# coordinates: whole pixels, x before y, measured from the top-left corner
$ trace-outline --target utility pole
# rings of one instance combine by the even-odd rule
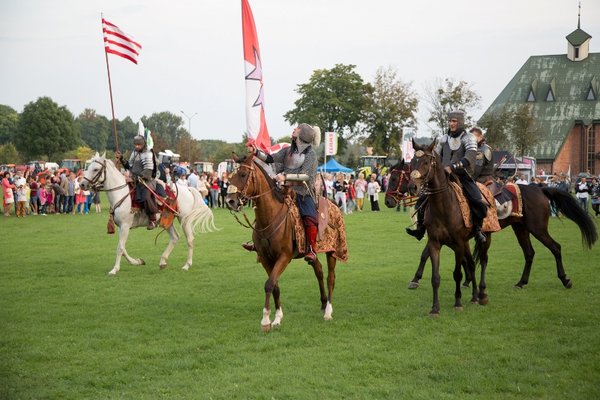
[[[192,164],[191,155],[192,142],[193,138],[191,130],[191,121],[193,118],[195,116],[199,113],[195,112],[192,116],[188,116],[182,109],[181,113],[188,119],[188,131],[190,135],[190,144],[188,147],[188,155],[189,169],[191,173]]]

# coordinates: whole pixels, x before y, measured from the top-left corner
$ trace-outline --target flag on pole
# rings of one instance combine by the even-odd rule
[[[254,142],[257,148],[269,152],[271,144],[265,118],[264,105],[263,76],[261,58],[256,29],[252,12],[249,4],[247,0],[242,0],[242,21],[246,92],[246,110],[247,132],[249,142]]]
[[[138,123],[138,135],[142,136],[145,138],[148,149],[152,149],[154,144],[152,136],[150,130],[145,128],[141,120]]]
[[[106,53],[114,54],[124,58],[136,64],[137,64],[137,59],[142,48],[143,47],[129,35],[124,32],[117,26],[102,18],[102,22],[105,48]]]

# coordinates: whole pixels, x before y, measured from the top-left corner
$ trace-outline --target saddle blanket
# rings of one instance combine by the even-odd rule
[[[322,253],[333,252],[333,257],[345,263],[348,259],[348,254],[346,236],[345,223],[341,212],[330,201],[325,199],[325,202],[320,201],[318,211],[319,219],[319,234],[317,238],[315,253]],[[293,198],[289,197],[285,199],[290,211],[290,214],[294,222],[294,238],[298,252],[303,255],[306,251],[306,236],[304,226],[297,206]]]
[[[501,230],[498,220],[495,201],[491,193],[486,186],[478,182],[476,183],[484,199],[484,202],[488,204],[487,214],[483,221],[482,232],[496,232]],[[467,200],[460,185],[454,182],[450,182],[449,184],[454,191],[459,201],[460,208],[464,224],[466,228],[470,229],[472,228],[472,224],[469,205]]]

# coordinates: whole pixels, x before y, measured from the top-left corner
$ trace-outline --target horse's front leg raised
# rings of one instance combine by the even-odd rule
[[[276,287],[276,295],[277,299],[276,304],[276,321],[278,313],[281,317],[277,320],[280,322],[283,315],[280,302],[279,301],[279,289],[277,285],[279,278],[291,260],[291,256],[280,255],[272,268],[268,265],[269,261],[262,261],[263,265],[269,276],[264,286],[265,294],[265,299],[263,311],[263,315],[261,321],[261,329],[265,332],[269,332],[272,326],[270,318],[270,298]]]
[[[419,282],[423,275],[424,268],[427,260],[429,257],[429,251],[427,246],[426,245],[422,252],[419,265],[412,280],[409,282],[408,289],[417,289],[419,286]]]
[[[166,249],[164,251],[161,256],[159,264],[160,269],[165,269],[167,266],[167,262],[170,255],[173,249],[179,238],[179,236],[173,224],[167,229],[170,239]]]
[[[125,245],[127,241],[130,230],[130,226],[126,224],[122,224],[119,228],[119,238],[117,246],[115,264],[112,270],[108,274],[113,277],[120,269],[121,257],[124,255],[129,263],[133,265],[145,265],[144,259],[139,259],[133,258],[127,254]]]

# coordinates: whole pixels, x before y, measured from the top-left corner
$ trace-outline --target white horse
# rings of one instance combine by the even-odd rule
[[[125,246],[130,229],[148,225],[148,217],[145,212],[132,212],[132,205],[129,187],[124,176],[117,168],[112,161],[96,153],[90,165],[85,172],[81,187],[85,190],[89,189],[106,192],[110,205],[110,211],[114,216],[114,222],[119,228],[119,238],[117,247],[115,264],[113,268],[108,274],[113,277],[120,269],[121,256],[124,255],[128,262],[133,265],[145,265],[144,260],[131,257],[127,252]],[[216,230],[212,211],[204,202],[200,192],[194,188],[177,184],[175,190],[177,194],[178,212],[177,216],[187,240],[188,250],[187,260],[182,269],[186,271],[192,266],[192,262],[194,243],[194,234],[197,230],[203,233]],[[168,245],[161,256],[159,265],[161,269],[167,267],[167,261],[179,237],[173,223],[167,230],[170,238]]]

